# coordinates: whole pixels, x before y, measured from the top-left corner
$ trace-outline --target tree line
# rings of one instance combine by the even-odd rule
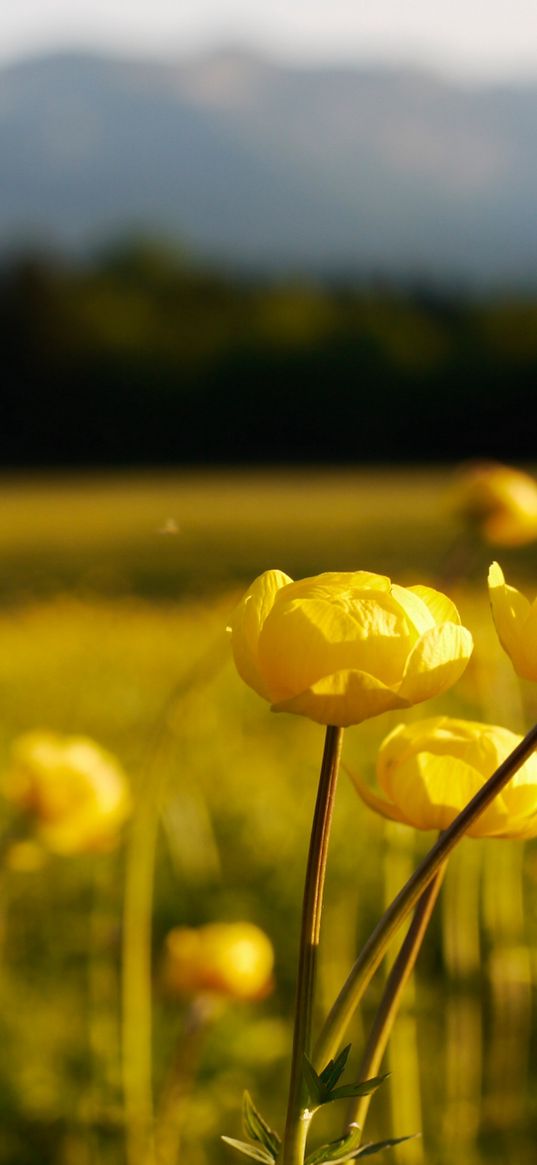
[[[303,278],[277,280],[201,269],[167,247],[144,243],[117,245],[95,258],[76,261],[52,256],[20,255],[4,260],[0,273],[0,329],[4,394],[0,443],[4,467],[180,465],[227,464],[436,462],[479,456],[531,461],[535,456],[535,424],[537,408],[537,299],[511,294],[468,298],[449,291]]]

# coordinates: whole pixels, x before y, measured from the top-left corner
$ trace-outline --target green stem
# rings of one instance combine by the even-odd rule
[[[154,874],[161,806],[168,777],[165,756],[172,736],[170,723],[173,710],[181,705],[183,720],[188,716],[189,699],[194,698],[222,665],[224,658],[225,639],[219,636],[180,680],[165,702],[155,724],[146,759],[145,776],[138,793],[138,804],[132,820],[126,858],[123,929],[122,972],[122,1063],[127,1165],[154,1165],[152,1068],[151,936]]]
[[[200,995],[194,999],[186,1015],[181,1033],[176,1043],[158,1106],[155,1124],[155,1158],[159,1165],[177,1165],[180,1159],[181,1128],[184,1117],[184,1106],[191,1093],[198,1068],[205,1037],[221,1003],[213,997]]]
[[[447,857],[469,828],[537,747],[537,723],[443,833],[391,904],[368,939],[335,1002],[322,1028],[314,1053],[314,1063],[318,1070],[336,1053],[352,1016],[395,934]]]
[[[342,744],[343,728],[327,726],[324,751],[311,835],[304,891],[291,1072],[287,1117],[282,1152],[282,1165],[303,1165],[310,1115],[305,1104],[303,1085],[303,1068],[304,1054],[310,1054],[313,1001],[328,846]]]
[[[445,864],[439,869],[420,898],[411,924],[391,971],[364,1051],[358,1076],[360,1080],[368,1079],[378,1074],[381,1063],[396,1017],[403,992],[413,971],[441,886],[445,871]],[[370,1095],[356,1099],[350,1106],[348,1116],[348,1127],[356,1123],[363,1129],[371,1099]]]

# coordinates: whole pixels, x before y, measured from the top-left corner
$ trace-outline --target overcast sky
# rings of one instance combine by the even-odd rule
[[[5,59],[56,47],[88,46],[122,52],[176,55],[188,49],[222,43],[255,45],[299,59],[358,59],[366,57],[419,62],[477,76],[500,76],[520,73],[537,75],[537,0],[417,0],[269,0],[185,0],[0,0],[0,57]]]

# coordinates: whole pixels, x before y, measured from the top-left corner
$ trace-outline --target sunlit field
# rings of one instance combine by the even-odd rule
[[[396,723],[442,714],[492,722],[522,733],[536,720],[537,686],[518,679],[497,638],[488,607],[485,572],[496,556],[512,580],[534,596],[537,577],[537,544],[507,550],[464,539],[450,504],[451,474],[435,472],[235,473],[59,479],[5,479],[0,486],[0,610],[1,766],[6,772],[14,739],[36,729],[91,738],[117,757],[129,777],[134,808],[119,845],[109,852],[58,855],[41,845],[29,815],[20,816],[6,797],[0,801],[3,834],[0,891],[0,1008],[2,1031],[0,1165],[225,1165],[239,1159],[219,1137],[241,1137],[241,1096],[247,1088],[271,1125],[281,1130],[285,1112],[302,885],[323,737],[321,727],[299,716],[277,715],[239,679],[231,660],[225,627],[246,584],[270,566],[297,578],[327,570],[372,570],[402,582],[440,585],[453,596],[477,646],[460,682],[446,694],[403,713],[390,712],[346,731],[343,765],[371,779],[378,745]],[[367,1128],[372,1139],[422,1133],[389,1153],[400,1165],[532,1164],[537,1136],[535,986],[537,975],[537,842],[464,841],[450,860],[446,882],[395,1029],[385,1067],[392,1073],[373,1100]],[[343,772],[330,849],[317,998],[318,1018],[325,1014],[375,921],[434,838],[380,819],[365,807]],[[186,998],[172,993],[164,971],[164,943],[169,930],[218,921],[254,922],[268,935],[276,950],[273,980],[258,1000]],[[384,974],[382,970],[350,1035],[355,1065]],[[345,1104],[337,1101],[317,1129],[338,1136]],[[143,1137],[152,1120],[157,1130],[156,1158],[148,1156]]]

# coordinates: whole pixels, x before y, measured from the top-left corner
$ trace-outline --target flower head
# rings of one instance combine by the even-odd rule
[[[526,473],[501,464],[484,462],[468,466],[460,471],[455,496],[455,508],[459,514],[477,528],[487,543],[494,545],[515,546],[530,542],[537,537],[537,482]]]
[[[493,617],[500,642],[509,656],[518,675],[528,680],[537,680],[537,597],[532,603],[515,588],[507,585],[502,570],[495,561],[490,568],[488,578],[489,593]]]
[[[73,854],[113,848],[119,839],[119,831],[130,812],[130,796],[126,778],[117,760],[91,740],[84,737],[64,737],[48,732],[36,732],[23,735],[14,742],[10,767],[3,777],[2,784],[4,795],[15,805],[35,820],[38,838],[47,849],[58,854]]]
[[[404,708],[442,693],[458,679],[467,664],[473,648],[471,633],[461,626],[457,609],[448,597],[426,586],[402,587],[392,583],[388,577],[363,571],[327,573],[295,582],[282,572],[271,570],[257,578],[246,593],[233,616],[231,629],[233,654],[240,676],[278,712],[293,712],[323,724],[339,726],[353,725],[390,709]]]
[[[400,725],[386,737],[379,751],[377,762],[377,778],[383,797],[373,792],[360,778],[352,776],[357,790],[366,804],[387,818],[425,830],[447,828],[474,795],[520,742],[522,738],[502,727],[444,717],[436,717],[405,725]],[[526,761],[501,792],[467,831],[473,837],[523,838],[537,836],[537,754]]]
[[[256,926],[247,922],[213,923],[197,928],[174,928],[166,937],[163,978],[166,988],[172,994],[186,995],[204,993],[247,1000],[264,997],[271,988],[274,957],[272,945],[264,932]]]

